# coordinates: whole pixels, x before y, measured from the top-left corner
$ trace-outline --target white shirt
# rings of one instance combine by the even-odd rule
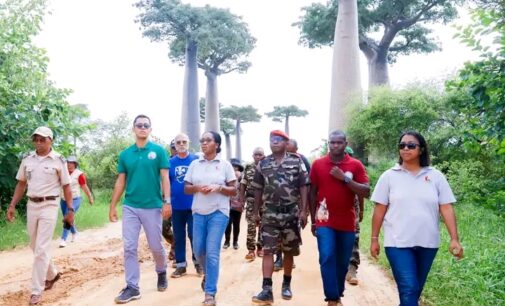
[[[189,167],[184,180],[194,185],[208,185],[212,184],[226,186],[226,184],[236,179],[233,167],[229,162],[220,158],[220,156],[216,156],[216,158],[210,161],[207,160],[202,157],[192,162]],[[230,204],[230,197],[217,192],[206,194],[198,192],[193,195],[192,212],[203,215],[207,215],[219,210],[227,216],[229,216]]]
[[[377,183],[371,198],[373,202],[389,206],[383,221],[384,232],[384,247],[411,247],[418,246],[428,248],[438,248],[440,244],[439,229],[439,205],[449,204],[457,202],[445,177],[440,171],[430,167],[424,167],[414,176],[398,164],[382,174]]]

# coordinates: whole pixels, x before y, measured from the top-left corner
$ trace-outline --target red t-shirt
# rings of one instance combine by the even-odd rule
[[[337,230],[346,231],[355,231],[355,217],[354,203],[355,195],[345,183],[331,176],[330,172],[333,167],[337,166],[344,172],[351,172],[353,175],[353,180],[359,183],[368,183],[368,178],[363,164],[359,160],[352,158],[347,153],[342,161],[335,163],[327,155],[313,162],[310,174],[311,184],[317,188],[317,203],[316,214],[320,202],[325,198],[329,213],[329,217],[328,221],[322,222],[316,220],[316,226],[327,226]]]

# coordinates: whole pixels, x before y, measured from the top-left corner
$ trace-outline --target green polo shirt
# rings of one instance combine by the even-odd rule
[[[162,199],[160,169],[168,169],[170,165],[166,151],[159,145],[149,141],[144,148],[138,148],[135,144],[129,147],[120,153],[117,167],[118,173],[125,173],[126,177],[126,192],[123,204],[135,208],[144,208],[149,209],[162,207]]]

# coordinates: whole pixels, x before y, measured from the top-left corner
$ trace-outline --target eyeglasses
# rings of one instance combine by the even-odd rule
[[[203,138],[198,141],[202,144],[205,143],[209,143],[213,141],[215,141],[211,138]]]
[[[137,123],[139,124],[135,124],[135,127],[139,129],[148,129],[152,126],[148,123]]]
[[[176,144],[179,145],[184,145],[188,143],[188,141],[186,140],[179,140],[181,141],[176,141]]]
[[[405,149],[406,147],[409,150],[413,150],[417,148],[415,147],[420,147],[420,145],[419,144],[410,142],[408,143],[407,143],[402,142],[398,144],[398,148],[401,150]]]
[[[33,137],[32,141],[35,143],[45,143],[47,139],[46,137]]]
[[[270,138],[270,142],[278,142],[285,141],[287,140],[283,137],[279,136],[271,136]]]

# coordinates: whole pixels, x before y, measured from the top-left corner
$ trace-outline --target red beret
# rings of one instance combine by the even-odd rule
[[[280,130],[274,130],[270,132],[270,136],[279,136],[285,138],[287,140],[289,140],[290,139],[288,135],[284,132]]]

